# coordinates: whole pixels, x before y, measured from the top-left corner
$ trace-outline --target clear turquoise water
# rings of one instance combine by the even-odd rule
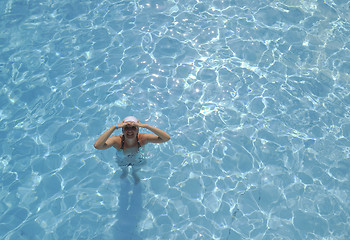
[[[323,1],[244,1],[240,0],[222,1],[55,1],[35,1],[5,0],[0,2],[0,141],[0,184],[0,239],[309,239],[350,239],[350,233],[350,120],[350,39],[350,2],[341,0]],[[135,187],[130,176],[126,181],[119,178],[121,171],[115,162],[115,150],[98,151],[92,147],[98,135],[128,115],[135,115],[142,121],[164,129],[173,137],[170,142],[158,145],[149,145],[147,164],[140,173],[141,183]]]

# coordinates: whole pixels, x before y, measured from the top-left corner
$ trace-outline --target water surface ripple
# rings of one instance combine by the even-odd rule
[[[218,1],[166,0],[104,1],[9,0],[0,2],[0,155],[0,212],[0,239],[236,239],[350,239],[350,219],[350,122],[350,31],[349,2],[341,0],[320,1],[314,0],[260,1],[226,0]],[[142,121],[166,130],[173,138],[165,144],[147,146],[148,162],[140,174],[141,184],[134,186],[131,177],[121,181],[114,150],[98,151],[93,148],[94,141],[104,131],[127,115],[135,115]]]

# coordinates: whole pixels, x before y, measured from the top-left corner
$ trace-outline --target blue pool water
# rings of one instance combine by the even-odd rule
[[[167,0],[112,1],[4,0],[0,2],[0,138],[1,142],[0,153],[0,239],[233,239],[350,239],[350,49],[350,3],[346,0],[319,1],[315,0],[256,1],[230,0],[217,1]],[[135,115],[142,121],[168,131],[172,138],[168,143],[147,146],[147,163],[140,172],[141,182],[135,186],[131,177],[121,180],[114,149],[99,151],[92,147],[99,135],[128,115]]]

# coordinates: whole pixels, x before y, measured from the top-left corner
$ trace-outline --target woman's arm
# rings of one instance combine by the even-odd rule
[[[114,137],[110,137],[111,134],[117,129],[116,125],[113,125],[113,126],[102,134],[96,141],[94,145],[95,148],[101,150],[109,148],[116,144],[116,138]]]
[[[153,132],[154,134],[144,134],[143,140],[145,140],[145,144],[149,142],[156,143],[162,143],[170,140],[171,138],[169,134],[162,130],[148,124],[143,124],[139,122],[140,123],[133,123],[133,125],[140,127],[145,128]],[[155,133],[157,135],[154,135]]]

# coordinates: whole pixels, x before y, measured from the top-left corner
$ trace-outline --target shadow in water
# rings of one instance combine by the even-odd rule
[[[113,239],[123,240],[125,239],[130,240],[134,240],[143,239],[139,236],[138,225],[141,218],[142,212],[142,188],[141,183],[135,185],[130,183],[128,179],[121,180],[121,189],[119,197],[119,208],[117,214],[117,218],[118,220],[114,226],[112,227],[113,231]]]

